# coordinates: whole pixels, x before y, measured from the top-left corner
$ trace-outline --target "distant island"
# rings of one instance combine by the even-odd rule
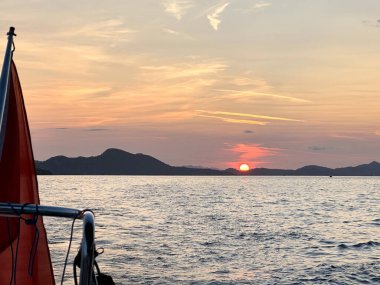
[[[107,149],[107,150],[98,156],[69,158],[65,156],[56,156],[44,161],[35,161],[36,169],[38,175],[47,175],[51,174],[56,175],[188,175],[219,176],[232,175],[259,176],[380,176],[380,163],[374,162],[353,167],[336,168],[334,169],[320,166],[312,165],[307,166],[293,170],[283,169],[255,168],[243,173],[235,169],[230,168],[225,170],[220,170],[203,168],[181,167],[172,166],[161,161],[151,156],[139,153],[134,154],[115,148]]]

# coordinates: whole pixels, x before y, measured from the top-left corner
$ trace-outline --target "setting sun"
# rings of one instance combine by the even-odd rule
[[[250,170],[250,169],[249,165],[244,163],[245,164],[241,164],[239,168],[241,172],[242,171],[245,172]]]

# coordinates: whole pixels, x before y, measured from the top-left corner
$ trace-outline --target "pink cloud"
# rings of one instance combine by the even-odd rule
[[[271,156],[276,156],[280,154],[281,149],[275,148],[271,148],[263,147],[258,144],[249,144],[251,145],[243,144],[237,144],[228,150],[230,151],[238,156],[237,161],[228,163],[229,167],[237,168],[242,162],[247,163],[252,167],[258,166],[256,165],[267,163],[260,159]]]

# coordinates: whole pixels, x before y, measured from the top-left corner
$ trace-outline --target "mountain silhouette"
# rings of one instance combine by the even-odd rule
[[[178,167],[167,164],[151,156],[139,153],[135,154],[111,147],[98,156],[69,158],[65,156],[56,156],[44,161],[36,161],[37,174],[74,175],[235,175],[274,176],[380,176],[380,163],[374,161],[368,164],[359,165],[354,167],[335,168],[335,169],[314,165],[305,166],[294,170],[288,169],[280,169],[256,168],[244,173],[232,168],[221,170],[203,168],[187,167]]]
[[[36,170],[36,174],[39,175],[51,175],[52,173],[50,171],[37,168],[34,170]]]
[[[250,171],[250,175],[268,175],[291,176],[380,176],[380,163],[374,161],[368,164],[359,165],[354,167],[353,166],[340,168],[335,168],[335,169],[314,165],[305,166],[294,170],[271,169],[265,168],[255,168]]]
[[[112,148],[107,150],[98,156],[69,158],[65,156],[56,156],[44,161],[36,161],[36,167],[40,169],[49,171],[53,174],[62,175],[226,175],[224,171],[209,169],[202,169],[183,167],[177,167],[171,166],[151,156],[138,153],[139,154],[134,154],[118,149]]]
[[[374,161],[368,164],[365,164],[354,167],[336,168],[334,171],[334,175],[347,176],[353,175],[354,172],[356,174],[354,175],[363,176],[380,176],[380,163]]]

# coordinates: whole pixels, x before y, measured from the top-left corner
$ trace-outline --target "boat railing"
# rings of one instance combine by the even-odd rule
[[[79,285],[92,285],[94,281],[95,283],[93,270],[94,262],[94,253],[95,249],[94,236],[95,225],[93,212],[87,209],[81,210],[71,208],[52,206],[48,206],[33,204],[0,203],[0,216],[11,217],[19,217],[26,214],[74,219],[79,219],[83,221],[83,233],[81,243],[81,260]]]

